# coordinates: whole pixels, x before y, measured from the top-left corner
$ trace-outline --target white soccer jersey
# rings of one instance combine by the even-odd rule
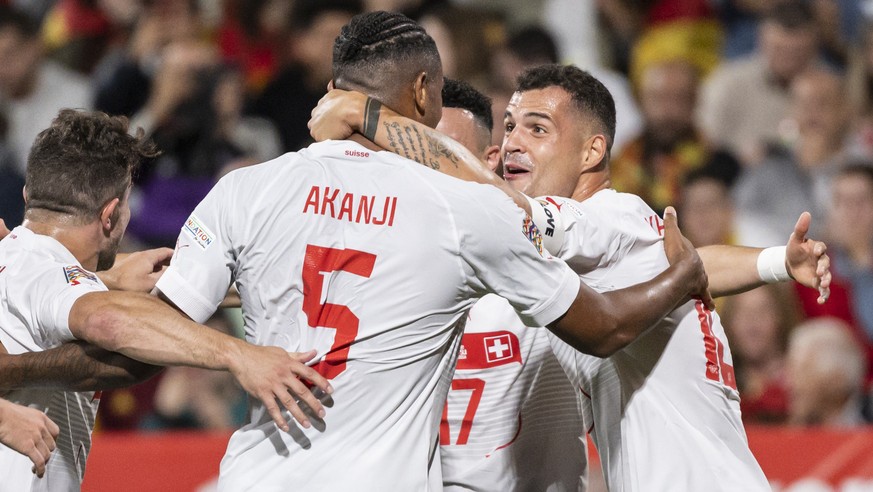
[[[9,354],[43,351],[75,339],[69,329],[69,313],[75,301],[85,293],[108,290],[94,274],[83,269],[76,258],[60,243],[51,237],[36,234],[24,227],[17,227],[0,244],[0,340]],[[32,464],[28,458],[0,444],[0,492],[42,491],[78,491],[84,474],[86,460],[91,446],[91,436],[99,400],[94,392],[67,392],[55,390],[26,389],[11,392],[3,397],[7,400],[44,411],[60,428],[56,449],[48,461],[44,478],[37,478],[31,471]]]
[[[479,300],[471,310],[465,328],[455,372],[441,423],[440,436],[444,490],[510,491],[515,490],[533,490],[545,492],[573,492],[584,490],[587,473],[586,425],[574,390],[551,350],[546,330],[526,328],[507,301],[495,295],[488,295]]]
[[[607,485],[610,491],[747,491],[770,490],[766,479],[749,449],[741,418],[730,350],[717,314],[692,301],[682,306],[634,342],[609,358],[600,359],[579,353],[550,334],[554,351],[583,398],[591,398],[594,423],[591,433],[600,455]],[[662,246],[663,222],[639,197],[604,189],[582,203],[562,198],[548,198],[553,215],[558,216],[565,233],[562,250],[557,253],[580,274],[584,282],[600,292],[619,289],[653,278],[669,266]]]
[[[240,291],[248,341],[263,345],[276,345],[290,351],[319,350],[318,370],[331,379],[335,390],[323,422],[314,417],[311,430],[295,426],[287,434],[278,430],[260,404],[253,404],[251,422],[233,435],[221,465],[220,490],[440,490],[441,483],[438,441],[439,424],[467,311],[475,299],[493,291],[505,296],[530,326],[544,326],[566,312],[578,293],[579,279],[563,262],[543,258],[519,232],[524,216],[503,193],[493,188],[455,180],[387,152],[375,152],[350,141],[328,141],[225,176],[199,205],[183,227],[171,265],[157,287],[195,320],[203,321],[215,310],[232,281]]]

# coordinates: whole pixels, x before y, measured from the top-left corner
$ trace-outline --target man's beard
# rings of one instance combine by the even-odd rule
[[[119,246],[120,240],[112,242],[108,248],[99,252],[96,271],[104,271],[110,269],[114,264]]]

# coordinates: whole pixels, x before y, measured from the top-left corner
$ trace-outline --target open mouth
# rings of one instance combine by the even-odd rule
[[[504,163],[504,174],[507,175],[519,176],[521,175],[528,174],[530,171],[527,169],[511,163]]]

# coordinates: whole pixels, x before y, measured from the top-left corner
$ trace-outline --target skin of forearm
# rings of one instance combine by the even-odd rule
[[[110,291],[87,294],[76,301],[70,314],[70,328],[74,336],[110,351],[120,353],[135,360],[154,365],[180,365],[219,370],[229,370],[239,352],[241,341],[189,320],[160,300],[147,294],[139,293]]]
[[[738,246],[714,245],[697,248],[697,252],[702,261],[709,280],[709,287],[712,297],[718,297],[732,295],[750,290],[765,284],[758,275],[757,260],[762,249]]]
[[[67,391],[96,391],[113,389],[128,386],[145,381],[159,372],[163,368],[142,363],[129,358],[80,341],[74,341],[46,351],[12,355],[0,354],[0,391],[7,391],[25,388],[57,389]]]
[[[576,300],[566,314],[548,327],[557,336],[581,352],[600,357],[607,357],[631,343],[688,298],[687,284],[690,272],[685,263],[677,263],[649,281],[626,288],[599,294],[583,283]]]

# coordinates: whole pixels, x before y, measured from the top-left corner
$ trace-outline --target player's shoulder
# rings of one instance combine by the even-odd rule
[[[106,288],[96,274],[83,268],[73,255],[60,243],[50,237],[33,233],[29,229],[19,226],[12,231],[0,244],[0,275],[6,275],[6,280],[23,288],[28,285],[33,285],[43,289],[48,285],[61,284],[90,286]]]

